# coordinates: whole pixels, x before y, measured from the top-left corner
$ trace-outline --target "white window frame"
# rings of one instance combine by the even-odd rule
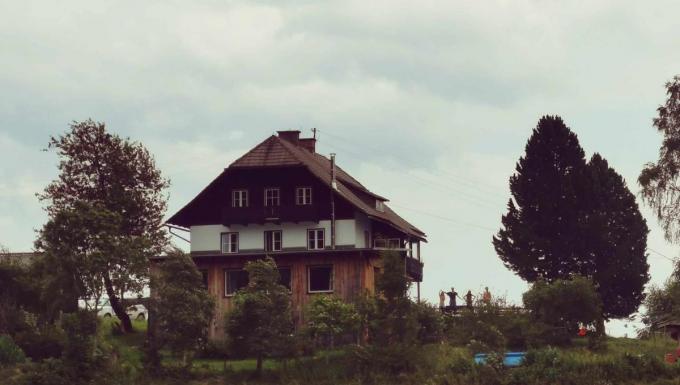
[[[247,189],[236,189],[232,190],[232,207],[248,207],[249,203],[248,195],[249,195]]]
[[[314,229],[307,229],[307,250],[325,250],[325,229],[321,228],[316,228]],[[310,248],[310,241],[313,240],[313,247]],[[319,240],[321,243],[321,247],[319,247]],[[319,234],[322,236],[319,238]]]
[[[401,246],[401,239],[399,238],[376,238],[374,239],[373,240],[373,248],[376,249],[393,249],[400,250],[404,248],[402,247]],[[389,245],[394,242],[395,242],[401,247],[394,248]],[[382,246],[379,245],[382,244]]]
[[[301,187],[297,187],[296,190],[296,205],[311,205],[312,203],[312,187],[303,186]]]
[[[221,252],[224,254],[233,254],[239,252],[239,232],[225,232],[220,234],[221,240],[220,238],[221,246]],[[233,249],[234,244],[235,246],[235,250],[231,250]],[[225,242],[225,238],[227,238],[227,242]]]
[[[276,187],[272,187],[270,188],[265,188],[264,191],[264,206],[267,207],[271,207],[280,206],[280,188]],[[270,195],[271,192],[271,197]]]
[[[380,200],[376,199],[375,204],[375,206],[376,210],[380,212],[384,212],[385,208],[384,207],[384,202]]]
[[[307,265],[307,289],[308,293],[332,293],[334,290],[334,265]],[[312,269],[317,268],[328,268],[329,266],[331,271],[330,274],[329,284],[330,288],[327,290],[311,290],[311,273]]]
[[[268,230],[264,232],[264,250],[268,252],[272,252],[281,251],[282,249],[282,231],[280,230]],[[272,238],[272,248],[268,250],[268,246],[267,241],[268,241],[267,236],[268,233],[270,233]],[[278,241],[276,240],[276,236],[278,233]],[[278,248],[277,245],[277,241],[278,243]]]

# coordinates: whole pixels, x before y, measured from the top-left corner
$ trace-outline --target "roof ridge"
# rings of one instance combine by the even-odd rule
[[[235,164],[243,159],[252,153],[262,145],[269,141],[273,138],[276,138],[276,136],[272,134],[272,135],[256,145],[240,157],[230,163],[228,167]]]

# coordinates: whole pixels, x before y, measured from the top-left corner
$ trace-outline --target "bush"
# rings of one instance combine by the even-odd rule
[[[308,306],[307,311],[307,322],[306,329],[315,340],[326,337],[329,348],[333,349],[338,338],[345,337],[345,340],[353,341],[360,323],[360,317],[354,305],[350,303],[345,302],[341,299],[333,295],[319,295],[314,298]]]
[[[575,335],[579,323],[588,324],[593,324],[602,317],[602,304],[599,296],[592,281],[586,278],[577,276],[570,280],[557,280],[551,283],[540,281],[533,284],[530,290],[523,294],[523,301],[526,308],[530,310],[533,318],[545,324],[563,328],[568,335]]]
[[[229,357],[228,348],[226,342],[222,341],[209,341],[203,344],[197,354],[197,358],[208,359],[225,359]]]
[[[26,358],[24,353],[19,346],[16,345],[12,338],[6,335],[0,335],[0,366],[6,366],[24,362]]]
[[[53,326],[49,326],[38,330],[28,330],[17,334],[13,337],[16,343],[25,353],[29,357],[34,361],[41,361],[50,358],[57,358],[61,357],[65,341],[65,337],[62,331]]]
[[[417,336],[420,343],[432,343],[441,342],[443,335],[444,323],[442,315],[438,308],[426,302],[420,302],[415,304],[413,310],[416,314],[416,319],[419,325],[418,333]]]

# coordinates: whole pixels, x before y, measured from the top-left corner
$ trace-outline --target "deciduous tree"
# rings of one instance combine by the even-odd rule
[[[182,359],[184,366],[190,366],[194,353],[202,343],[207,341],[208,328],[214,315],[215,304],[214,299],[203,286],[202,276],[196,267],[191,257],[180,250],[176,249],[167,254],[166,258],[160,263],[158,277],[152,280],[153,288],[158,295],[153,306],[155,310],[155,319],[160,345],[168,348]]]
[[[154,159],[143,145],[107,132],[104,124],[89,120],[73,123],[69,132],[57,137],[52,137],[48,148],[56,150],[60,160],[58,178],[49,184],[39,198],[48,204],[46,208],[52,224],[56,222],[59,216],[78,210],[78,205],[86,204],[116,218],[115,234],[107,234],[122,240],[104,254],[102,250],[91,249],[87,242],[79,243],[75,237],[70,237],[68,247],[86,254],[99,253],[107,270],[103,272],[102,279],[113,310],[121,321],[124,331],[133,329],[120,295],[126,291],[140,292],[148,280],[148,257],[159,254],[167,243],[167,236],[162,227],[163,217],[166,207],[166,197],[164,190],[169,184],[156,167]]]
[[[238,355],[250,355],[257,358],[257,374],[261,374],[263,358],[281,356],[289,351],[293,330],[291,311],[290,295],[287,288],[279,283],[279,273],[275,262],[270,256],[265,259],[248,262],[245,267],[249,277],[249,284],[234,296],[234,307],[228,314],[226,322],[226,329],[231,350]]]
[[[680,76],[676,76],[672,81],[666,83],[667,100],[664,105],[659,106],[657,110],[658,115],[653,121],[653,125],[663,136],[663,141],[659,153],[659,158],[656,163],[647,163],[639,176],[638,181],[642,188],[642,196],[645,202],[655,209],[657,216],[665,231],[666,239],[673,241],[680,241],[680,181],[679,177],[680,173]]]

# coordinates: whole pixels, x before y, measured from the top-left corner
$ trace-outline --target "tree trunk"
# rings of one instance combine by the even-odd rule
[[[260,377],[262,372],[263,360],[262,354],[257,356],[256,373],[257,377]]]
[[[108,274],[104,274],[104,280],[105,286],[111,307],[114,312],[121,322],[122,330],[125,333],[131,333],[133,330],[132,324],[124,306],[118,298],[113,287],[111,280]]]
[[[601,337],[604,337],[606,334],[605,327],[605,323],[604,318],[600,317],[596,322],[596,334]]]

